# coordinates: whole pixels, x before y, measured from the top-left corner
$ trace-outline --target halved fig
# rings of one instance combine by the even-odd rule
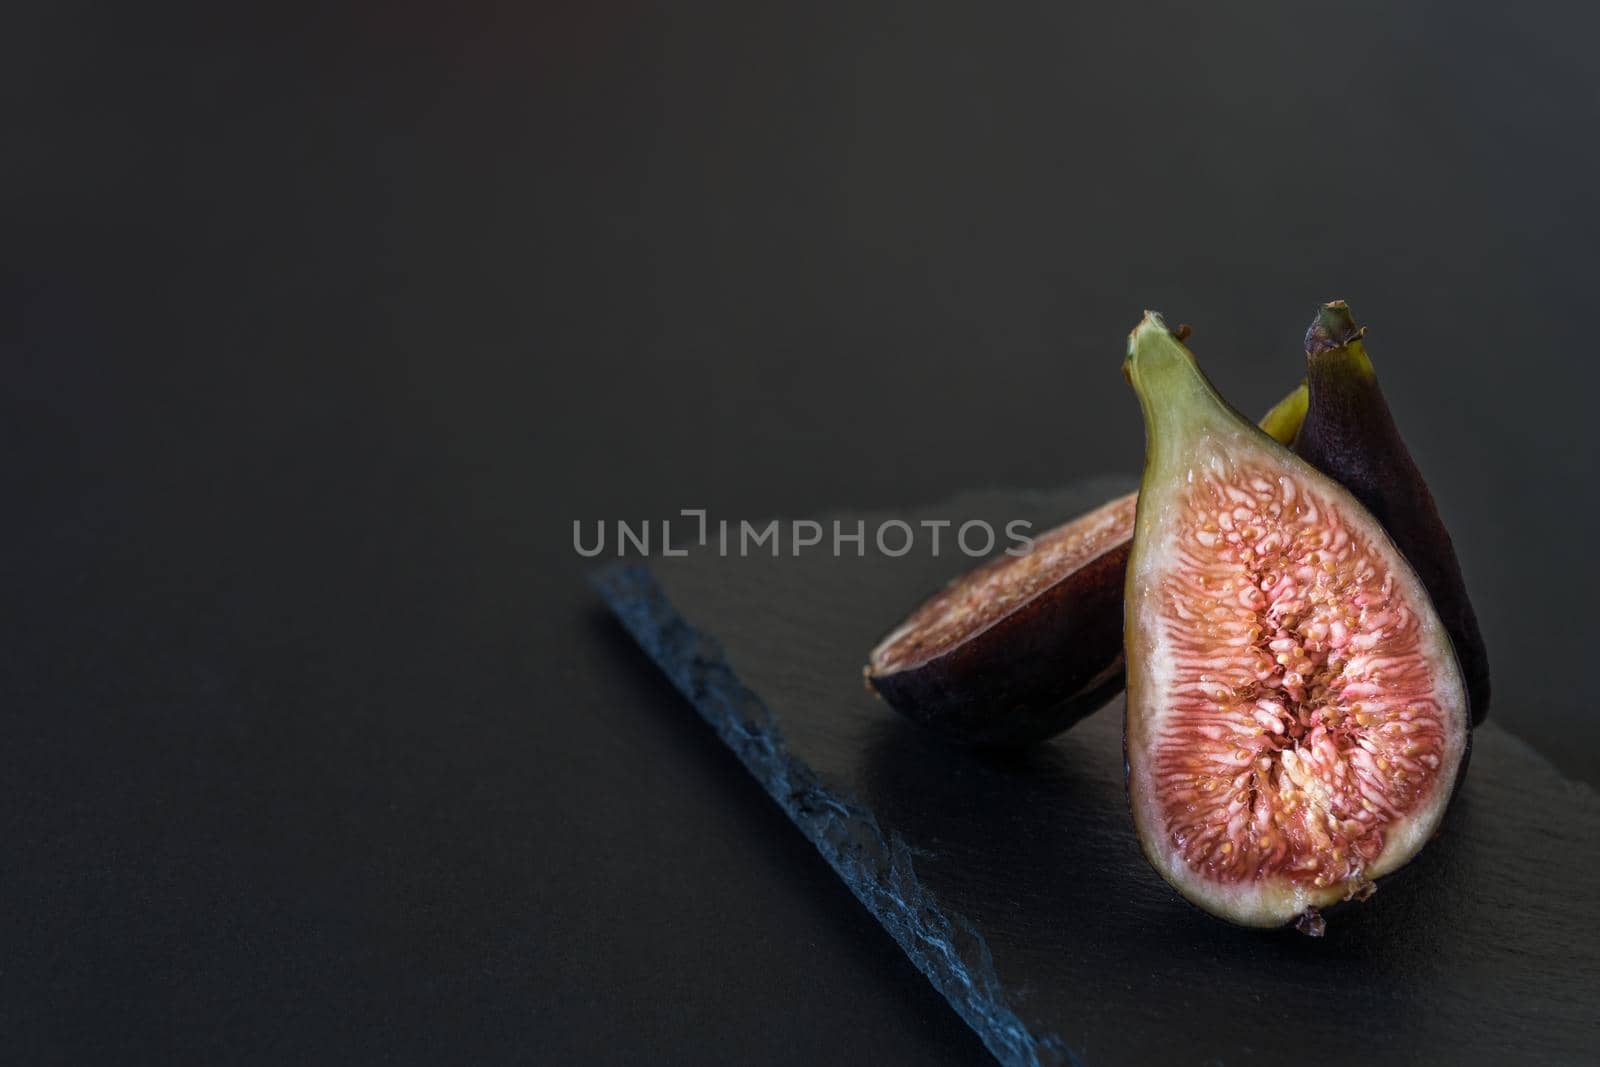
[[[1049,738],[1100,707],[1123,688],[1122,596],[1137,494],[1126,494],[1041,535],[1024,556],[1001,555],[956,578],[920,606],[871,652],[865,674],[870,686],[899,712],[948,737],[981,746],[1018,746]],[[1306,408],[1306,392],[1303,385],[1284,398],[1263,419],[1261,425],[1281,441],[1292,441]]]
[[[1470,732],[1465,685],[1447,633],[1418,577],[1375,518],[1346,490],[1245,421],[1216,394],[1187,349],[1153,313],[1132,333],[1125,370],[1144,410],[1147,450],[1124,600],[1128,671],[1125,740],[1129,795],[1138,836],[1150,862],[1187,900],[1224,919],[1256,927],[1299,921],[1308,932],[1320,931],[1319,908],[1370,893],[1375,880],[1408,862],[1438,829],[1462,764]]]
[[[960,576],[928,600],[873,650],[865,673],[870,686],[899,712],[942,734],[973,745],[1017,746],[1050,737],[1102,705],[1124,685],[1121,616],[1122,589],[1134,521],[1136,494],[1127,494],[1040,536],[1024,556],[1001,555]]]
[[[1424,479],[1399,433],[1364,346],[1365,328],[1357,326],[1345,301],[1323,304],[1305,336],[1310,402],[1294,444],[1295,453],[1345,487],[1379,520],[1423,582],[1450,637],[1465,676],[1474,725],[1487,716],[1490,697],[1490,674],[1487,653],[1450,536]]]

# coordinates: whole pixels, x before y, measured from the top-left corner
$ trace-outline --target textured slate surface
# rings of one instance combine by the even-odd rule
[[[1600,1056],[1600,946],[1589,920],[1600,867],[1600,803],[1591,787],[1564,780],[1537,752],[1491,723],[1476,734],[1468,777],[1439,838],[1411,866],[1383,882],[1371,902],[1330,912],[1326,938],[1231,928],[1191,908],[1160,881],[1139,854],[1123,795],[1119,699],[1064,736],[1029,753],[1007,757],[974,755],[922,733],[864,691],[859,672],[867,650],[916,600],[971,562],[957,555],[880,558],[869,544],[866,558],[803,555],[722,557],[710,551],[603,569],[594,580],[613,611],[1002,1063],[1572,1063]],[[1106,480],[1051,495],[971,495],[908,519],[1028,518],[1041,530],[1126,486]]]

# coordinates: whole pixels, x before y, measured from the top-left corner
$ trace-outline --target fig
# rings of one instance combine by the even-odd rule
[[[865,673],[869,686],[902,714],[951,739],[978,746],[1013,747],[1040,741],[1061,732],[1105,703],[1123,687],[1122,595],[1137,498],[1130,492],[1037,537],[1031,551],[1019,556],[1000,555],[955,579],[921,605],[871,652]],[[1285,443],[1293,439],[1307,404],[1303,384],[1278,403],[1262,420],[1262,427]]]
[[[1020,556],[1000,555],[959,577],[920,606],[872,651],[865,673],[870,687],[901,713],[947,737],[978,746],[1012,747],[1050,738],[1102,705],[1123,687],[1121,604],[1137,496],[1130,492],[1036,538],[1031,550]]]
[[[1451,540],[1424,479],[1400,435],[1364,346],[1365,328],[1357,326],[1345,301],[1332,301],[1320,308],[1305,337],[1309,392],[1307,411],[1294,443],[1294,452],[1345,487],[1383,526],[1422,581],[1450,637],[1466,680],[1474,726],[1486,718],[1490,697],[1490,674],[1486,649]]]
[[[1124,370],[1139,397],[1146,428],[1146,455],[1124,597],[1127,680],[1125,748],[1128,791],[1138,838],[1151,865],[1185,898],[1214,915],[1245,926],[1275,926],[1294,921],[1307,933],[1321,932],[1320,908],[1371,894],[1375,880],[1407,863],[1437,831],[1461,768],[1470,733],[1466,687],[1447,632],[1417,574],[1380,524],[1349,492],[1238,415],[1214,390],[1186,346],[1149,312],[1131,336]]]

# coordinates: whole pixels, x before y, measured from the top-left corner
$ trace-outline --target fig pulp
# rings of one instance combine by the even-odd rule
[[[921,605],[871,652],[865,674],[871,687],[902,714],[950,738],[982,746],[1018,746],[1049,738],[1095,710],[1123,688],[1122,595],[1138,494],[1128,494],[1042,534],[1024,556],[1001,555],[960,576]],[[1284,444],[1293,439],[1306,407],[1306,389],[1301,385],[1264,416],[1261,426]]]
[[[1341,484],[1377,518],[1421,579],[1450,637],[1465,677],[1474,724],[1483,722],[1489,708],[1490,682],[1487,654],[1451,540],[1428,488],[1399,433],[1364,347],[1365,327],[1357,327],[1345,302],[1335,301],[1321,306],[1305,337],[1309,394],[1306,415],[1294,444],[1295,453]]]
[[[1186,347],[1149,313],[1131,337],[1125,370],[1145,413],[1147,450],[1125,596],[1127,695],[1125,739],[1129,795],[1138,836],[1151,864],[1186,898],[1215,915],[1244,925],[1273,926],[1299,918],[1305,930],[1319,929],[1318,908],[1370,892],[1374,880],[1408,862],[1437,830],[1457,778],[1469,732],[1466,689],[1450,640],[1420,580],[1374,517],[1347,491],[1244,420],[1216,394]]]

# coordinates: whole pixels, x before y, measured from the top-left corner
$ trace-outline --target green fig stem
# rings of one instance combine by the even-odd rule
[[[1375,371],[1364,347],[1365,327],[1357,325],[1347,303],[1342,300],[1335,300],[1321,306],[1306,333],[1304,346],[1308,361],[1308,377],[1315,381],[1317,389],[1346,389],[1352,384],[1373,385],[1376,381]]]
[[[1354,340],[1359,340],[1365,333],[1365,328],[1357,326],[1347,303],[1341,299],[1322,304],[1306,335],[1305,346],[1308,352],[1347,345]]]
[[[1322,434],[1332,433],[1341,440],[1340,448],[1358,448],[1364,435],[1379,434],[1385,439],[1399,436],[1363,342],[1367,328],[1357,325],[1346,302],[1338,299],[1321,306],[1306,333],[1305,342],[1307,377],[1310,392],[1316,395]]]
[[[1239,423],[1249,424],[1218,394],[1201,371],[1191,351],[1169,330],[1159,314],[1148,311],[1130,336],[1124,372],[1140,399],[1146,427],[1147,457],[1179,455],[1192,437],[1210,430],[1236,428]]]

